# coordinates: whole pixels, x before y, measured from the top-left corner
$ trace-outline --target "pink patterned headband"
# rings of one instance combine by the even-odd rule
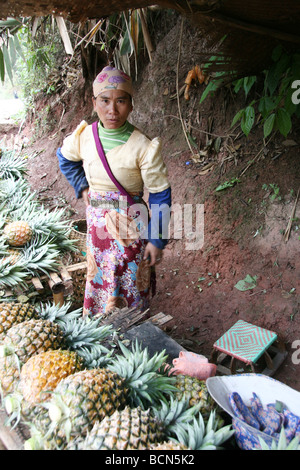
[[[96,97],[101,93],[105,91],[118,89],[127,92],[131,96],[133,95],[132,80],[127,74],[120,70],[111,66],[107,66],[98,74],[93,83],[93,89],[94,97]]]

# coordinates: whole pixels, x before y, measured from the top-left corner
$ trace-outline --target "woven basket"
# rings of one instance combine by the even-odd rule
[[[86,253],[86,240],[87,228],[87,224],[85,219],[80,219],[72,221],[71,226],[70,237],[71,239],[75,239],[78,247],[82,252]]]

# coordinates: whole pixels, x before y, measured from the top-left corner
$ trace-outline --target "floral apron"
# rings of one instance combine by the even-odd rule
[[[87,224],[87,276],[83,311],[84,315],[106,314],[115,308],[136,307],[142,311],[148,308],[149,304],[150,292],[154,293],[155,279],[155,271],[149,267],[143,259],[144,250],[148,240],[141,235],[149,222],[138,213],[121,203],[123,196],[118,192],[99,192],[89,191],[89,197],[92,202],[96,201],[95,205],[88,205],[86,212]],[[139,205],[142,201],[140,196],[133,196]]]

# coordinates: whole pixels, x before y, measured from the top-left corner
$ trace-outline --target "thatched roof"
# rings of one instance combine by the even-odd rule
[[[283,42],[288,49],[294,50],[300,47],[300,0],[175,0],[159,0],[154,3],[162,8],[173,9],[186,17],[202,31],[205,38],[211,37],[211,50],[207,51],[208,55],[216,46],[221,54],[230,56],[233,60],[230,64],[231,70],[236,69],[243,75],[254,73],[265,66],[267,59],[278,42]],[[0,0],[0,14],[2,18],[21,16],[25,17],[44,16],[48,14],[59,15],[72,22],[76,23],[90,19],[98,19],[108,16],[113,13],[153,5],[153,2],[145,0],[99,0],[95,1],[61,0],[20,0],[14,1]],[[228,38],[222,47],[218,42],[226,34]]]
[[[162,8],[174,9],[187,16],[194,16],[199,21],[205,18],[226,24],[230,27],[247,29],[257,33],[275,36],[300,43],[300,5],[298,0],[179,0],[175,1],[167,0],[159,0],[154,3]],[[48,14],[61,15],[72,22],[77,23],[83,20],[108,16],[115,12],[144,7],[154,4],[149,0],[102,0],[94,1],[62,0],[40,0],[36,1],[22,0],[12,1],[0,0],[0,14],[2,19],[19,16],[44,16]]]

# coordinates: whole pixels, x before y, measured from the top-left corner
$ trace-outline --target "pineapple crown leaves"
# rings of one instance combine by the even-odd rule
[[[20,155],[16,155],[17,152],[6,149],[2,149],[0,163],[0,177],[6,179],[10,177],[17,178],[21,178],[27,174],[27,161],[24,157]]]
[[[77,352],[83,359],[87,367],[90,368],[107,365],[113,352],[101,343],[113,338],[116,334],[111,325],[99,325],[99,319],[92,320],[87,317],[82,317],[82,307],[70,312],[71,302],[67,302],[61,306],[49,303],[37,305],[36,310],[40,318],[56,323],[62,328],[65,338],[71,349]]]
[[[32,426],[31,429],[31,437],[24,442],[24,450],[29,450],[33,451],[34,450],[44,450],[43,443],[43,439],[40,437],[39,432],[34,430],[34,426]]]
[[[188,422],[176,427],[176,424],[172,429],[175,434],[177,439],[171,439],[181,443],[191,450],[215,450],[220,449],[222,444],[230,438],[235,432],[230,425],[225,426],[217,430],[218,424],[216,417],[215,410],[210,412],[210,416],[206,424],[205,423],[201,413],[199,413],[197,419],[194,415],[192,422]]]
[[[31,242],[25,245],[23,249],[19,250],[20,256],[17,260],[12,263],[12,257],[8,256],[1,260],[0,267],[0,284],[10,287],[20,284],[25,287],[27,285],[23,280],[30,275],[38,275],[38,271],[47,275],[51,271],[57,271],[59,266],[58,258],[60,253],[56,246],[50,243],[46,237],[35,236]]]
[[[47,275],[51,271],[57,271],[59,266],[59,262],[58,260],[60,253],[58,248],[47,236],[43,235],[34,235],[31,241],[26,244],[22,252],[22,258],[23,268],[26,274],[37,275],[37,272],[40,271]]]
[[[91,319],[87,316],[68,320],[60,326],[62,326],[65,339],[70,348],[71,349],[79,353],[82,348],[97,352],[97,351],[101,351],[107,354],[110,351],[101,343],[113,337],[114,331],[111,325],[99,325],[99,319]]]
[[[41,304],[35,306],[37,313],[41,319],[46,319],[51,321],[55,321],[57,323],[62,326],[67,322],[81,317],[82,313],[82,308],[77,309],[69,312],[71,306],[71,302],[67,302],[60,306],[54,303],[47,303]]]
[[[7,413],[8,417],[5,421],[5,425],[9,426],[13,421],[14,423],[12,429],[18,425],[20,421],[21,415],[21,405],[23,398],[21,394],[17,392],[14,393],[6,396],[2,401],[2,405]]]
[[[38,203],[35,199],[36,194],[31,189],[27,181],[23,179],[16,180],[13,178],[9,178],[0,182],[0,201],[5,207],[7,213],[9,213],[10,218],[14,218],[14,212],[18,217],[28,206],[32,210],[37,207]]]
[[[169,402],[161,401],[160,407],[154,407],[153,412],[159,421],[162,422],[165,428],[167,435],[170,436],[179,431],[183,432],[184,430],[183,426],[191,422],[199,412],[201,407],[200,403],[195,405],[191,407],[188,399],[182,398],[181,400],[175,399],[171,396]]]
[[[280,432],[278,441],[277,442],[274,438],[272,441],[270,445],[262,438],[260,436],[258,437],[260,445],[260,447],[259,448],[255,448],[255,450],[300,450],[300,446],[299,442],[300,440],[299,436],[294,437],[292,440],[288,441],[285,431],[284,427],[282,427]]]
[[[14,264],[11,264],[11,260],[9,256],[1,261],[0,266],[0,286],[11,287],[18,285],[22,287],[28,286],[27,285],[24,279],[27,277],[27,273],[24,270],[24,266],[21,259],[17,260]]]
[[[69,238],[70,231],[71,229],[68,220],[63,220],[63,216],[66,209],[55,209],[52,211],[47,210],[37,202],[31,201],[30,204],[26,201],[21,207],[10,214],[11,221],[23,220],[27,222],[31,228],[34,234],[42,238],[34,238],[28,244],[28,246],[34,243],[36,247],[47,242],[48,250],[51,246],[57,250],[62,252],[67,251],[77,251],[76,243],[73,239]]]
[[[63,217],[65,210],[64,208],[60,209],[49,210],[45,209],[43,205],[38,205],[38,207],[27,205],[22,212],[15,215],[19,220],[20,216],[22,219],[27,221],[34,231],[37,233],[52,235],[56,234],[56,236],[60,235],[61,237],[69,234],[70,230],[69,221],[63,219]]]
[[[90,350],[84,347],[83,347],[77,352],[84,361],[85,367],[88,369],[98,369],[108,367],[111,360],[113,354],[113,350],[107,351],[103,350],[104,348],[97,347]]]
[[[58,428],[62,429],[66,437],[67,442],[71,441],[70,440],[72,428],[72,423],[70,417],[71,412],[69,407],[65,404],[62,398],[59,394],[60,393],[52,392],[52,397],[50,401],[41,404],[48,412],[51,423],[47,432],[43,437],[43,439],[50,437]]]
[[[151,358],[147,348],[143,349],[136,339],[135,345],[133,342],[130,350],[123,344],[119,341],[119,346],[123,355],[119,354],[114,357],[108,367],[111,371],[116,373],[124,379],[129,390],[129,394],[128,398],[132,406],[141,406],[143,409],[151,404],[165,400],[165,396],[177,391],[177,389],[174,385],[174,378],[163,375],[159,372],[167,357],[164,350],[159,353],[155,353]]]

